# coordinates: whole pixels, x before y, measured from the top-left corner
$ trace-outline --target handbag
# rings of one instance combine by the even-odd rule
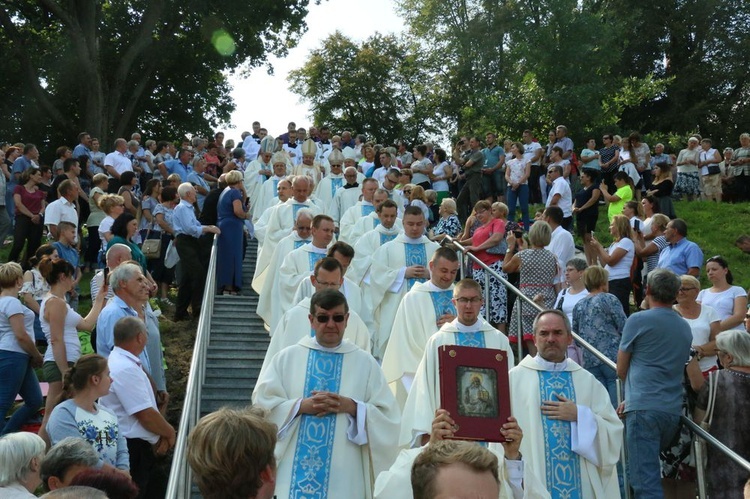
[[[501,237],[500,241],[496,245],[486,249],[485,251],[489,254],[496,255],[504,255],[507,251],[507,242],[505,237]],[[493,233],[491,231],[489,237],[492,237]]]
[[[165,257],[164,264],[166,268],[173,268],[177,264],[180,259],[175,245],[174,240],[170,240],[166,252]]]
[[[141,250],[145,257],[149,259],[158,259],[161,254],[161,237],[154,239],[149,239],[151,229],[149,228],[147,232],[146,237],[142,244]]]
[[[721,173],[721,171],[719,165],[710,165],[708,166],[707,167],[707,175],[713,175]]]

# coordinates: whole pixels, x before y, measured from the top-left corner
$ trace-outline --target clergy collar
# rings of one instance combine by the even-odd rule
[[[310,252],[311,251],[315,253],[323,254],[327,253],[327,249],[326,247],[322,248],[316,247],[312,241],[310,241],[310,243],[306,245],[306,246]]]
[[[372,202],[367,201],[363,199],[361,202],[362,205],[367,206],[374,206]]]
[[[430,280],[425,282],[425,285],[429,288],[428,291],[433,292],[438,292],[451,291],[451,288],[445,289],[443,289],[437,286]]]
[[[460,332],[465,333],[476,332],[481,330],[482,322],[480,318],[477,318],[476,322],[469,326],[463,324],[459,322],[458,317],[451,322],[456,328]]]
[[[544,359],[538,354],[534,358],[535,362],[546,371],[554,371],[552,372],[561,371],[565,371],[567,367],[567,356],[563,361],[559,363],[550,362]]]
[[[341,347],[343,343],[343,339],[342,337],[342,342],[337,346],[332,348],[330,347],[326,347],[319,344],[316,337],[312,337],[312,340],[315,345],[321,350],[327,352],[337,352]]]
[[[355,183],[351,184],[348,183],[343,186],[345,190],[346,189],[349,189],[359,187],[359,185],[356,181]]]
[[[292,143],[290,140],[287,145],[291,148],[296,148],[297,144],[296,142]]]
[[[422,236],[418,238],[411,238],[407,236],[404,233],[404,239],[407,244],[421,244],[423,243]]]

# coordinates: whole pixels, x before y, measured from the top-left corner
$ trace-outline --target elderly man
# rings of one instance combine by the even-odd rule
[[[46,490],[50,491],[68,487],[73,479],[79,472],[89,469],[95,469],[100,461],[92,445],[82,438],[72,437],[66,437],[50,448],[41,464],[41,477]]]
[[[266,136],[260,142],[260,149],[257,157],[248,164],[244,171],[244,176],[243,183],[245,191],[251,202],[251,208],[257,205],[261,189],[265,182],[274,174],[272,160],[275,147],[275,139],[270,136]]]
[[[312,297],[306,297],[285,312],[274,331],[261,370],[261,375],[276,354],[285,348],[295,344],[305,337],[312,336],[312,331],[300,326],[305,323],[310,307]],[[340,291],[343,284],[343,269],[339,261],[330,256],[316,262],[314,273],[310,278],[315,293],[328,289]],[[366,325],[355,311],[350,309],[348,322],[344,334],[344,338],[369,353],[371,349],[370,335]]]
[[[382,367],[387,380],[402,409],[403,408],[417,369],[424,354],[425,346],[432,335],[442,328],[444,324],[452,322],[456,317],[457,313],[453,298],[453,286],[459,267],[459,261],[455,251],[444,247],[436,249],[429,263],[430,280],[424,283],[415,284],[410,291],[406,293],[397,310],[390,339],[384,355]]]
[[[253,217],[256,222],[270,206],[275,205],[278,200],[278,185],[287,176],[287,159],[284,153],[278,152],[271,157],[271,162],[273,170],[273,175],[259,187],[256,197],[256,203],[253,212]]]
[[[367,178],[362,181],[362,199],[344,213],[341,218],[339,225],[340,235],[340,239],[352,244],[356,242],[351,239],[351,233],[357,221],[361,218],[369,215],[376,210],[373,203],[375,191],[379,188],[376,180],[371,178]]]
[[[292,181],[288,176],[283,179],[279,180],[277,187],[276,196],[273,203],[260,214],[258,219],[253,221],[254,229],[254,235],[258,241],[258,252],[262,251],[262,246],[265,239],[268,223],[274,210],[279,206],[283,204],[292,197]]]
[[[325,497],[338,498],[371,497],[374,478],[391,464],[395,456],[399,417],[398,408],[378,365],[371,355],[343,339],[349,315],[345,297],[339,291],[325,290],[314,295],[311,301],[308,318],[315,334],[278,353],[259,379],[252,397],[253,403],[270,411],[270,418],[280,429],[275,455],[278,459],[277,497]]]
[[[215,226],[202,226],[196,217],[193,207],[197,197],[195,189],[190,183],[181,183],[178,188],[180,203],[174,208],[172,221],[175,237],[174,241],[180,260],[180,265],[184,270],[178,293],[174,321],[188,320],[188,306],[191,306],[193,319],[197,319],[199,317],[207,270],[207,263],[205,259],[200,240],[203,234],[219,234],[220,230]]]
[[[145,348],[148,334],[145,324],[136,317],[124,317],[115,324],[114,333],[115,346],[110,355],[108,361],[112,380],[109,393],[100,399],[100,403],[112,411],[117,417],[120,431],[126,438],[130,459],[130,472],[133,480],[140,489],[140,497],[150,497],[147,487],[154,464],[154,454],[163,455],[175,445],[175,431],[158,410],[156,398],[149,379],[143,369],[140,357]]]
[[[317,183],[314,190],[314,194],[320,201],[321,207],[325,213],[329,213],[333,203],[337,191],[343,187],[345,181],[342,169],[344,158],[342,153],[338,150],[333,150],[329,156],[330,173]]]
[[[357,203],[362,193],[362,187],[361,182],[365,177],[353,166],[344,168],[344,178],[345,182],[341,189],[337,190],[331,203],[329,211],[329,215],[333,217],[338,230],[341,218],[346,212],[346,211]]]
[[[387,199],[376,208],[377,219],[377,223],[373,229],[363,234],[357,241],[354,246],[355,256],[352,262],[349,274],[349,278],[358,285],[362,285],[362,281],[369,271],[372,261],[372,256],[376,250],[386,243],[395,239],[397,235],[403,231],[403,226],[401,222],[397,217],[397,205],[392,201]]]
[[[704,255],[699,246],[695,243],[687,239],[688,231],[687,225],[684,220],[677,218],[668,223],[664,232],[664,236],[669,244],[660,253],[657,268],[661,268],[668,269],[678,275],[691,275],[695,277],[699,277]]]
[[[373,353],[377,358],[382,359],[388,342],[395,314],[402,298],[417,282],[425,282],[429,277],[428,262],[438,245],[427,238],[424,234],[426,220],[420,208],[411,206],[406,209],[403,221],[404,233],[398,235],[394,240],[384,244],[373,253],[370,270],[363,280],[365,284],[365,300],[373,305],[373,318],[375,325]]]
[[[263,251],[270,250],[272,255],[279,241],[290,234],[295,222],[297,212],[303,208],[309,208],[314,216],[322,213],[321,209],[309,199],[309,194],[311,186],[309,177],[302,175],[294,177],[292,181],[292,198],[287,200],[284,204],[275,207],[270,216],[267,226],[265,238],[263,242]]]
[[[318,151],[316,143],[311,139],[307,139],[302,144],[302,163],[294,167],[293,174],[299,176],[306,176],[310,178],[314,186],[319,182],[322,177],[322,170],[320,164],[316,159]]]
[[[169,160],[164,162],[159,165],[159,168],[163,178],[167,178],[172,174],[178,174],[182,182],[187,182],[188,176],[192,170],[191,162],[193,158],[193,152],[185,147],[179,150],[178,159]]]
[[[567,348],[573,341],[567,316],[559,310],[545,310],[538,315],[534,322],[534,342],[538,351],[537,356],[527,356],[510,373],[511,407],[513,415],[524,424],[524,437],[520,449],[533,473],[542,479],[553,497],[579,497],[585,499],[620,497],[616,468],[622,443],[622,425],[611,403],[606,390],[591,374],[566,357]]]
[[[431,434],[436,411],[441,408],[439,378],[438,347],[445,345],[453,345],[499,349],[507,352],[509,369],[514,363],[513,352],[507,337],[489,324],[479,314],[483,302],[481,288],[478,283],[470,279],[463,279],[453,288],[451,304],[457,312],[457,318],[443,324],[439,330],[428,339],[424,348],[424,353],[415,371],[413,385],[407,387],[408,395],[403,413],[399,442],[401,446],[419,446],[427,443]]]
[[[193,471],[194,477],[204,499],[221,499],[240,496],[244,499],[271,499],[274,495],[276,476],[276,462],[274,456],[274,450],[278,428],[267,420],[262,410],[255,408],[240,410],[222,408],[217,411],[204,416],[191,432],[188,443],[187,459]]]
[[[121,174],[127,171],[133,171],[132,162],[128,156],[127,141],[123,138],[117,138],[114,143],[114,151],[106,155],[104,162],[104,168],[110,178],[108,188],[108,192],[113,193],[117,193],[119,186],[119,178]]]
[[[316,262],[326,256],[327,249],[333,239],[334,231],[333,220],[326,215],[317,215],[312,222],[312,241],[282,256],[281,265],[268,275],[258,302],[258,314],[270,325],[270,330],[274,331],[284,313],[294,305],[293,298],[300,283],[313,272]]]
[[[661,268],[648,273],[646,293],[650,308],[629,317],[625,323],[617,358],[618,376],[625,381],[625,400],[618,411],[624,414],[627,429],[628,477],[637,497],[662,497],[659,457],[660,451],[668,448],[679,428],[683,401],[683,388],[682,383],[685,364],[689,356],[692,339],[691,327],[672,307],[681,286],[681,280],[672,271]]]

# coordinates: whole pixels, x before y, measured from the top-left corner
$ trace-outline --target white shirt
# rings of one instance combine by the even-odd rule
[[[115,151],[106,155],[104,163],[105,167],[112,166],[119,175],[127,171],[133,171],[132,162],[126,155],[117,151]]]
[[[30,339],[34,342],[34,321],[35,317],[34,312],[22,304],[18,298],[14,297],[2,297],[0,300],[0,350],[26,354],[28,355],[26,351],[19,345],[15,335],[10,324],[10,317],[15,315],[22,314],[24,319],[24,326]]]
[[[633,241],[628,238],[622,238],[620,241],[612,243],[609,247],[608,252],[610,256],[618,248],[624,249],[627,253],[613,266],[608,264],[604,267],[609,273],[609,280],[621,279],[630,277],[630,272],[633,260],[635,254]]]
[[[524,162],[531,162],[536,155],[538,150],[543,149],[540,143],[531,141],[533,142],[528,144],[524,144],[524,152],[523,156]],[[537,160],[536,163],[531,163],[538,165],[540,160]]]
[[[559,226],[552,232],[550,244],[544,248],[551,252],[556,256],[558,265],[558,274],[553,281],[556,284],[564,282],[564,270],[568,261],[575,256],[575,247],[572,235],[561,226]]]
[[[68,222],[78,226],[78,215],[75,208],[75,204],[70,202],[62,196],[47,206],[44,217],[45,225],[58,225],[62,221]]]
[[[557,206],[561,208],[563,212],[563,217],[567,218],[572,216],[572,194],[569,183],[564,177],[559,176],[552,184],[547,196],[546,208],[550,206],[553,198],[556,194],[560,194],[560,198],[557,203]]]
[[[730,288],[721,292],[713,292],[708,289],[701,290],[698,295],[696,301],[701,304],[710,306],[716,311],[720,320],[724,320],[730,317],[734,314],[734,306],[736,297],[746,297],[747,293],[741,286],[731,286]],[[745,330],[743,322],[730,329]]]
[[[100,399],[101,404],[112,411],[117,417],[122,434],[127,438],[132,438],[142,439],[154,444],[158,442],[160,436],[145,429],[134,415],[139,412],[149,408],[158,410],[152,387],[138,357],[127,351],[115,346],[109,356],[108,361],[112,383],[108,394]]]

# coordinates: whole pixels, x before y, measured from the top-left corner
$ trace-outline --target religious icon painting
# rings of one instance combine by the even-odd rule
[[[449,412],[456,423],[455,439],[500,442],[505,440],[499,430],[510,415],[510,404],[507,353],[502,350],[451,345],[443,345],[438,351],[440,374],[441,407]]]

